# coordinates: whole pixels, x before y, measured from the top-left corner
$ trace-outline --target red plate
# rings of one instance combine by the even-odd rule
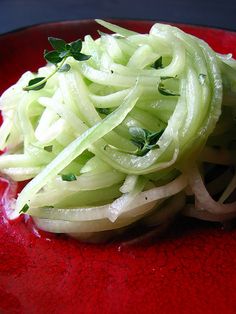
[[[0,313],[110,313],[235,313],[236,303],[236,230],[226,231],[219,225],[184,220],[178,221],[164,237],[155,240],[151,243],[133,246],[122,246],[120,241],[105,245],[83,244],[62,236],[37,236],[32,233],[29,226],[22,221],[8,223],[1,214],[0,219]],[[70,41],[82,37],[86,34],[96,35],[96,30],[102,27],[89,20],[57,23],[37,26],[0,36],[0,93],[18,79],[21,74],[27,70],[35,70],[44,63],[42,56],[43,50],[48,47],[47,36],[57,36]],[[217,51],[223,53],[233,53],[236,57],[236,33],[227,31],[194,26],[178,25],[184,30],[205,40]],[[130,21],[120,20],[114,22],[128,28],[142,32],[147,32],[153,23],[148,21]],[[3,194],[3,186],[0,193]]]

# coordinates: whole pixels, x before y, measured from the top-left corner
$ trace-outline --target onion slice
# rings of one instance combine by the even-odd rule
[[[190,166],[190,170],[191,169],[188,173],[188,178],[189,184],[192,190],[195,195],[195,205],[196,209],[208,211],[209,213],[216,214],[226,214],[236,212],[236,202],[235,202],[228,204],[222,204],[214,200],[210,195],[207,190],[205,186],[202,178],[198,169],[196,165],[191,168]]]

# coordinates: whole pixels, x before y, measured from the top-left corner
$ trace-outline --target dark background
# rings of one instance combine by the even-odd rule
[[[0,0],[0,34],[11,31],[15,29],[35,24],[53,21],[77,19],[103,18],[114,17],[119,18],[142,19],[149,19],[157,21],[178,22],[217,27],[230,29],[236,31],[236,0],[222,1],[224,0],[195,0],[191,1],[185,0],[100,0],[40,0]]]

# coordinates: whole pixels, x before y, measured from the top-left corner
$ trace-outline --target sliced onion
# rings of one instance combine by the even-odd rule
[[[222,203],[229,198],[229,196],[233,193],[236,188],[236,173],[231,180],[227,187],[221,196],[219,200],[220,203]]]
[[[88,221],[66,221],[51,219],[33,218],[38,228],[45,231],[57,233],[65,233],[69,234],[73,233],[96,232],[108,230],[111,230],[120,228],[130,224],[137,220],[136,218],[127,218],[119,219],[114,223],[113,223],[108,219]]]
[[[215,201],[210,195],[207,190],[205,186],[202,178],[197,167],[193,166],[191,170],[190,169],[188,177],[189,179],[189,184],[193,191],[195,195],[195,203],[196,209],[208,211],[209,213],[216,214],[225,214],[232,213],[236,212],[236,202],[235,202],[228,204],[222,204],[218,202]]]
[[[181,175],[171,182],[163,186],[153,188],[146,191],[140,193],[129,206],[128,205],[123,213],[122,211],[122,217],[134,217],[138,215],[142,214],[148,211],[159,201],[176,194],[183,190],[187,184],[187,179],[185,175]],[[105,219],[109,216],[109,208],[112,204],[106,204],[108,205],[90,207],[70,208],[48,208],[50,207],[42,208],[30,208],[28,213],[34,217],[38,217],[42,218],[62,220],[69,221],[89,221]]]
[[[143,221],[145,225],[152,226],[156,226],[164,223],[171,219],[173,219],[176,214],[183,209],[183,208],[185,204],[185,194],[182,192],[174,196],[163,206],[154,211],[153,214],[150,215],[143,219]]]
[[[185,216],[194,218],[207,221],[218,222],[222,222],[222,223],[228,220],[230,220],[236,217],[236,212],[233,212],[224,214],[214,214],[209,212],[205,210],[200,210],[196,209],[194,205],[190,205],[190,203],[188,206],[187,204],[181,212],[181,214]]]

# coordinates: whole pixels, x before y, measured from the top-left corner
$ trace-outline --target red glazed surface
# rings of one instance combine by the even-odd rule
[[[173,313],[235,313],[236,305],[236,230],[226,231],[218,225],[196,222],[189,220],[180,221],[162,238],[147,244],[132,246],[121,246],[119,242],[103,245],[83,244],[62,236],[41,234],[37,236],[31,232],[30,222],[26,223],[22,219],[13,223],[7,223],[0,211],[0,313],[33,313],[37,314],[52,313]],[[76,21],[36,26],[0,37],[0,92],[15,82],[26,69],[35,70],[44,63],[42,56],[43,49],[47,47],[47,36],[57,36],[70,41],[88,34],[96,35],[96,30],[102,28],[91,21]],[[222,53],[233,53],[236,57],[236,33],[220,30],[198,27],[179,25],[182,29],[204,39],[216,50]],[[114,21],[125,27],[143,32],[148,31],[152,23],[140,21]],[[0,192],[3,193],[3,185]]]

